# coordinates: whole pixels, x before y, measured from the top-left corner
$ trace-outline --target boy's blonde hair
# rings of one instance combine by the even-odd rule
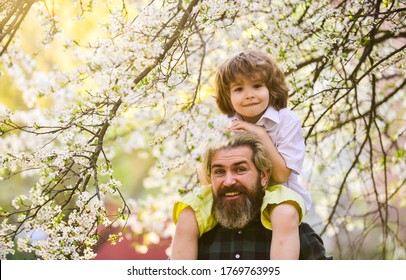
[[[258,79],[264,82],[268,88],[270,97],[269,101],[269,105],[274,107],[277,110],[287,107],[288,93],[288,88],[285,79],[285,75],[276,62],[266,53],[254,50],[247,50],[231,57],[219,66],[215,77],[216,95],[216,102],[218,107],[221,112],[230,116],[235,114],[235,111],[232,105],[230,95],[230,83],[237,81],[240,77],[245,77],[253,79]]]
[[[233,134],[227,144],[215,147],[209,147],[206,151],[203,157],[203,161],[202,166],[204,175],[203,182],[208,183],[210,182],[211,174],[211,169],[212,159],[215,153],[220,150],[227,149],[231,149],[244,146],[249,147],[253,153],[252,157],[252,161],[259,172],[264,171],[264,172],[269,170],[271,175],[272,167],[271,162],[270,155],[268,151],[265,146],[258,137],[258,136],[253,133],[249,132],[238,132]],[[269,176],[267,184],[270,178]]]

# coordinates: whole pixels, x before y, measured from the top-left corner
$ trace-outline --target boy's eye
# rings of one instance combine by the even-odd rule
[[[254,88],[260,88],[264,86],[264,84],[256,84],[255,83]]]

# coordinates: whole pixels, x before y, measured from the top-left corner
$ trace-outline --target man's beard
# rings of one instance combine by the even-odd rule
[[[214,213],[220,225],[228,229],[239,229],[243,228],[260,214],[260,210],[265,192],[260,183],[260,176],[258,176],[257,182],[255,187],[253,190],[245,189],[242,185],[238,184],[228,187],[224,187],[218,191],[217,195],[213,195],[213,203]],[[240,197],[234,200],[229,200],[225,199],[224,194],[226,192],[233,192],[235,191],[240,192]]]

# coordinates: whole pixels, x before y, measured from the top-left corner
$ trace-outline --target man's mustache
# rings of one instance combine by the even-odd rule
[[[229,186],[225,187],[225,186],[222,187],[218,190],[217,195],[219,197],[225,196],[226,193],[234,192],[238,192],[242,194],[246,194],[247,192],[246,188],[244,187],[240,184],[236,184]]]

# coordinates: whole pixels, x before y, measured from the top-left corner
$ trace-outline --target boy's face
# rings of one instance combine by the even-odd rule
[[[261,79],[253,77],[254,78],[238,76],[236,80],[230,84],[230,96],[231,102],[235,111],[243,117],[245,121],[252,123],[256,123],[260,118],[269,105],[269,91],[265,83]]]

